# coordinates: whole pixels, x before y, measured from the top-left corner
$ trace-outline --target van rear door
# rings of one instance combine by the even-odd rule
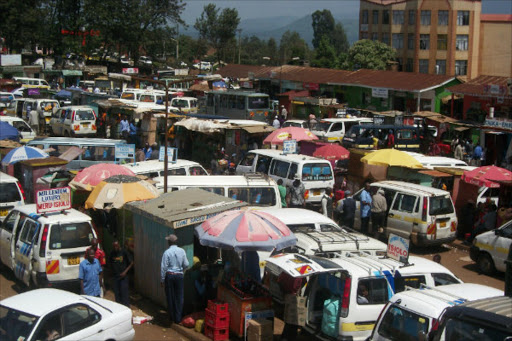
[[[435,225],[434,239],[441,239],[453,237],[456,233],[457,225],[457,220],[454,207],[450,196],[448,194],[443,196],[437,196],[429,197],[429,208],[428,215],[430,218],[427,222],[427,234],[433,234],[431,233]]]

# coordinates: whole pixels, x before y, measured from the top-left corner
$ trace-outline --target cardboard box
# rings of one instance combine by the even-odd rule
[[[306,298],[293,295],[287,295],[285,298],[285,302],[284,321],[287,323],[299,326],[305,326],[306,316]]]
[[[265,319],[251,319],[248,324],[247,331],[248,335],[251,334],[263,336],[272,336],[273,334],[273,323],[271,320]]]
[[[285,298],[285,306],[292,306],[301,307],[305,307],[306,303],[306,298],[304,297],[293,295],[286,295]]]

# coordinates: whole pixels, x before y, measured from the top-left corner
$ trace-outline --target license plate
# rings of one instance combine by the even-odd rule
[[[6,216],[8,214],[8,210],[0,210],[0,216]]]
[[[80,261],[80,259],[77,255],[77,257],[69,257],[67,260],[67,264],[70,265],[79,265]]]
[[[313,193],[316,197],[317,196],[321,195],[321,191],[319,190],[314,190]]]
[[[87,127],[91,124],[89,123],[82,123],[82,126]]]
[[[439,226],[442,227],[446,227],[446,222],[440,222]]]

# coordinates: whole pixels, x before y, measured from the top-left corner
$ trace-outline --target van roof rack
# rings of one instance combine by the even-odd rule
[[[369,241],[369,239],[366,235],[364,239],[359,239],[356,237],[345,231],[334,231],[330,232],[318,231],[312,230],[314,231],[302,232],[307,236],[317,243],[318,243],[318,247],[319,251],[324,251],[322,248],[322,244],[344,244],[350,242],[356,243],[356,247],[359,251],[359,242],[364,241]],[[346,239],[340,239],[344,237]]]
[[[425,284],[421,283],[419,288],[409,287],[411,286],[405,286],[406,291],[407,290],[415,290],[420,294],[426,296],[431,299],[431,298],[435,298],[451,305],[456,305],[461,304],[467,301],[467,299],[462,298],[433,287],[429,286]],[[428,293],[424,290],[422,289],[427,289],[444,295],[453,297],[453,299],[444,298],[444,297],[435,296],[435,297],[430,293]]]

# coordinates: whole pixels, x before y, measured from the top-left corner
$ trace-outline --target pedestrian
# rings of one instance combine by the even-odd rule
[[[85,253],[84,258],[87,258],[89,250],[92,250],[94,253],[94,257],[98,260],[100,265],[103,269],[106,263],[105,258],[105,252],[98,247],[98,242],[97,238],[92,238],[91,241],[91,245],[90,247],[86,249]]]
[[[286,119],[288,119],[288,114],[287,110],[284,105],[281,105],[281,115]]]
[[[324,216],[326,216],[331,219],[333,218],[333,208],[332,189],[330,188],[326,188],[324,193],[321,199],[322,212]]]
[[[481,161],[483,153],[482,147],[481,147],[479,143],[477,143],[473,151],[473,166],[479,167],[481,165]]]
[[[145,156],[144,152],[142,148],[138,148],[135,155],[136,161],[137,162],[145,161]]]
[[[454,154],[454,158],[459,160],[463,160],[464,156],[464,151],[461,142],[458,142],[455,149]]]
[[[291,305],[296,299],[291,300],[286,298],[289,296],[298,296],[301,290],[306,283],[305,278],[301,277],[294,277],[290,275],[286,272],[282,271],[277,278],[277,282],[285,299],[285,310],[296,310],[297,306]],[[292,341],[296,339],[298,334],[298,325],[290,323],[285,320],[285,324],[282,332],[280,340],[283,341]]]
[[[308,126],[309,124],[309,129],[314,129],[317,123],[316,116],[314,114],[310,114],[309,117],[309,121]]]
[[[497,225],[498,219],[498,214],[496,205],[492,202],[489,206],[489,211],[476,223],[477,225],[472,232],[471,236],[463,243],[466,245],[471,245],[475,237],[480,234],[489,231],[496,229],[499,226]]]
[[[370,192],[370,181],[366,180],[364,183],[364,188],[361,194],[360,214],[361,222],[361,232],[365,234],[369,233],[369,222],[371,214],[372,200]]]
[[[103,270],[99,262],[95,257],[95,253],[93,249],[88,249],[87,254],[87,258],[82,261],[79,266],[79,275],[81,291],[81,294],[98,297],[100,297],[102,288],[105,293],[105,289],[103,281]]]
[[[99,122],[97,123],[98,129],[98,137],[105,138],[106,138],[106,133],[107,121],[106,116],[108,115],[104,112],[101,116],[99,116],[97,120]]]
[[[372,201],[371,211],[372,229],[374,234],[381,233],[383,230],[385,218],[387,210],[387,202],[385,197],[385,193],[383,189],[378,189],[373,196]]]
[[[288,188],[288,192],[287,195],[289,199],[288,207],[293,208],[304,208],[305,206],[305,188],[300,179],[298,175],[297,174],[291,187]]]
[[[355,215],[356,207],[356,203],[351,194],[350,190],[344,190],[345,199],[339,201],[336,210],[338,211],[340,218],[339,225],[348,227],[353,230],[354,224]]]
[[[395,144],[395,137],[393,132],[394,131],[390,129],[387,138],[387,148],[394,148]]]
[[[153,143],[151,147],[152,150],[150,156],[149,160],[158,160],[159,158],[159,149],[157,144],[155,143]],[[168,160],[171,161],[173,160]]]
[[[137,146],[137,128],[135,124],[135,122],[133,119],[130,121],[129,128],[129,143],[134,144]]]
[[[281,125],[277,115],[274,118],[274,119],[272,123],[272,124],[275,129],[279,129]]]
[[[287,190],[285,186],[283,185],[283,181],[282,179],[278,179],[277,183],[281,199],[281,204],[282,208],[286,208],[287,206],[287,201],[286,203],[287,197]]]
[[[40,133],[39,124],[39,114],[35,109],[31,109],[29,113],[29,117],[28,122],[33,131],[37,134],[39,131]]]
[[[121,135],[123,139],[127,140],[129,136],[130,132],[130,126],[126,116],[124,114],[120,122],[121,130]]]
[[[161,264],[161,286],[165,287],[165,291],[167,300],[167,307],[171,323],[180,323],[182,317],[184,294],[184,272],[189,265],[189,263],[185,251],[181,248],[177,246],[178,239],[176,235],[172,234],[165,238],[168,243],[168,249],[163,253]]]
[[[113,287],[116,302],[120,303],[128,307],[130,306],[129,291],[129,280],[128,273],[133,266],[133,261],[131,255],[125,250],[120,247],[119,241],[115,240],[112,245],[114,247],[109,256],[109,264],[111,267],[113,278]]]
[[[145,157],[144,161],[145,160],[149,160],[151,157],[152,152],[152,148],[150,147],[149,143],[146,142],[145,144],[145,148],[144,146],[143,150]]]

